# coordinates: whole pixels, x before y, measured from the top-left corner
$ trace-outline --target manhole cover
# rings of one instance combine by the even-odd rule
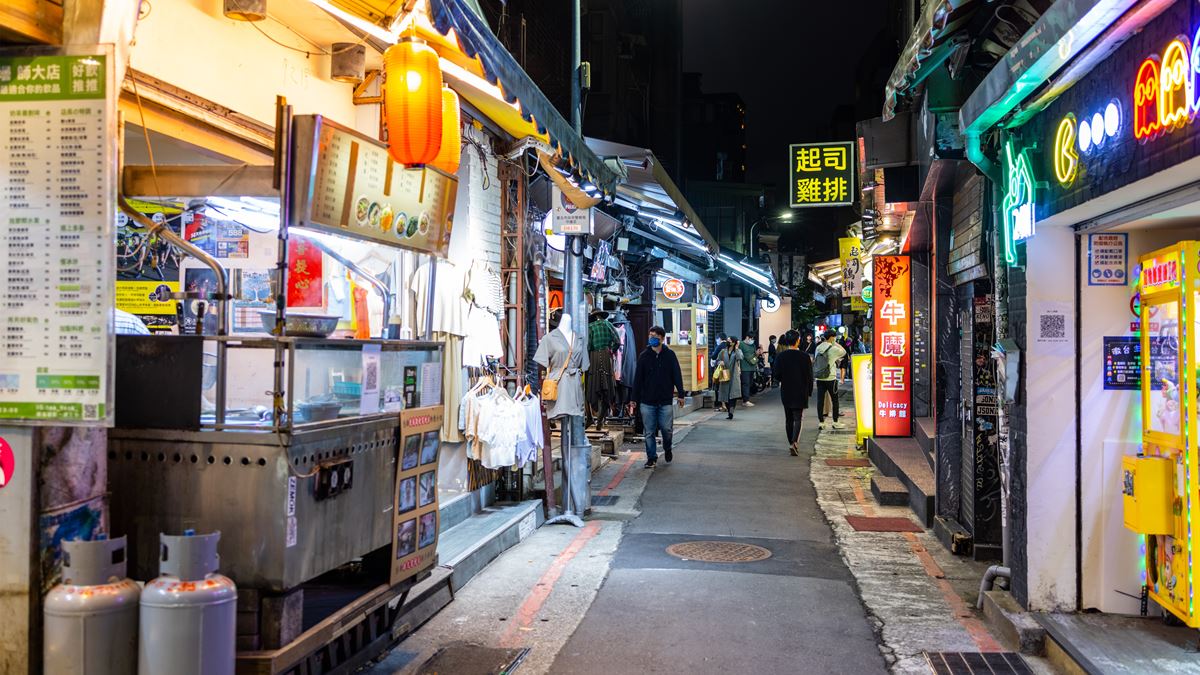
[[[768,549],[750,544],[735,542],[707,541],[695,541],[674,544],[666,548],[666,552],[674,557],[702,562],[723,563],[743,563],[760,561],[771,557],[772,553]]]

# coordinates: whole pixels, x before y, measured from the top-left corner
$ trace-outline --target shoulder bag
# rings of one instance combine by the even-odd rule
[[[568,353],[561,369],[557,377],[544,379],[541,386],[541,397],[544,402],[553,402],[557,401],[558,395],[558,385],[570,363],[573,351],[574,338],[569,343]]]

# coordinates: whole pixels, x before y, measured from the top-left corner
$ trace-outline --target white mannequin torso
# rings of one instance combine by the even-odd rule
[[[572,317],[564,313],[557,328],[566,339],[568,344],[573,344],[574,335],[572,325]]]

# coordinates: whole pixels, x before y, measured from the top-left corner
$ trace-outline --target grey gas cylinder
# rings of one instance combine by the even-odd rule
[[[115,675],[132,673],[136,670],[139,586],[126,577],[126,539],[122,538],[108,540],[63,542],[62,583],[51,590],[44,601],[44,672],[59,675]]]
[[[189,532],[182,536],[160,535],[160,576],[145,585],[141,595],[140,635],[138,665],[138,675],[232,675],[235,669],[236,587],[232,580],[216,572],[219,566],[217,548],[220,532],[196,536]]]

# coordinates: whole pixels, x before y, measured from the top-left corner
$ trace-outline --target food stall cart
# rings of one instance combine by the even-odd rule
[[[109,444],[112,531],[129,535],[132,576],[149,579],[156,575],[159,532],[220,531],[221,570],[239,585],[239,668],[251,672],[287,672],[329,646],[335,633],[356,644],[342,649],[361,649],[379,637],[349,626],[393,621],[407,591],[436,564],[438,517],[437,482],[439,435],[443,420],[443,344],[371,337],[395,333],[390,321],[402,249],[436,257],[446,255],[458,181],[432,168],[409,170],[392,162],[383,144],[318,116],[294,116],[281,101],[277,147],[284,148],[273,167],[246,167],[231,174],[225,167],[159,167],[153,183],[196,211],[215,203],[247,222],[274,213],[277,260],[270,273],[269,308],[238,306],[244,295],[218,259],[130,206],[126,192],[145,197],[146,167],[125,167],[120,202],[126,215],[155,235],[165,237],[213,271],[215,286],[188,285],[159,299],[183,304],[198,320],[179,326],[180,335],[118,336],[117,419]],[[358,324],[352,338],[330,337],[341,321],[337,314],[292,313],[289,300],[301,281],[319,297],[326,278],[300,278],[322,259],[340,262],[362,288],[348,312]],[[398,260],[381,275],[361,267],[344,252],[356,242],[368,242],[370,252],[395,252]],[[360,559],[356,589],[331,591],[330,573]],[[382,297],[378,324],[364,299],[369,287]],[[300,235],[319,250],[297,256]],[[206,303],[217,306],[216,322],[203,322]],[[428,265],[427,285],[436,284],[436,265]],[[260,322],[246,334],[230,330]]]
[[[708,311],[711,305],[711,286],[706,297],[700,297],[704,287],[660,274],[656,278],[655,311],[656,319],[667,331],[667,346],[676,354],[680,364],[685,389],[692,392],[708,389],[709,360]]]

